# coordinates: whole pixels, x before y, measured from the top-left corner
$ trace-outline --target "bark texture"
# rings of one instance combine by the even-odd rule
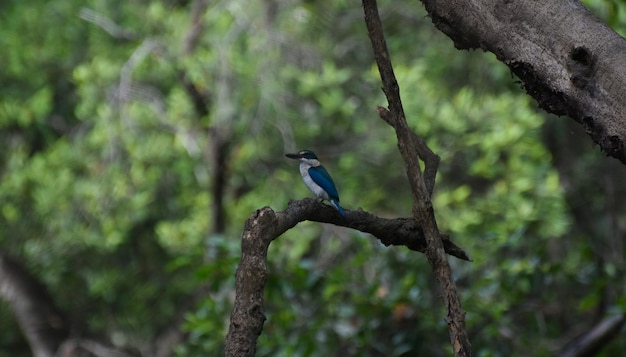
[[[458,49],[481,49],[492,52],[520,78],[527,93],[537,100],[540,107],[551,113],[569,116],[582,125],[588,134],[606,154],[626,163],[626,60],[626,40],[605,25],[581,3],[575,0],[534,1],[530,0],[452,0],[448,1],[422,0],[435,26],[451,38]]]
[[[403,108],[399,88],[387,48],[378,11],[376,0],[362,0],[368,34],[372,44],[374,55],[382,81],[382,88],[389,104],[388,108],[377,107],[380,117],[395,129],[399,151],[405,163],[408,180],[412,191],[413,201],[413,216],[420,226],[425,238],[427,247],[425,253],[435,276],[439,284],[446,312],[446,319],[452,347],[455,356],[471,356],[471,346],[465,326],[465,313],[462,309],[459,296],[445,252],[442,239],[437,224],[431,199],[432,190],[434,183],[436,168],[439,162],[439,157],[430,150],[423,139],[419,137],[409,128]],[[419,159],[425,162],[425,175],[422,174]]]
[[[427,244],[421,228],[414,218],[385,219],[361,210],[356,211],[346,210],[346,217],[341,217],[335,209],[312,198],[308,198],[296,201],[291,201],[285,211],[277,212],[268,207],[257,210],[246,221],[242,237],[242,255],[236,274],[236,296],[225,346],[226,357],[254,356],[257,338],[261,333],[265,319],[264,310],[264,289],[268,273],[266,267],[268,247],[273,240],[298,223],[306,220],[337,225],[351,228],[371,234],[386,245],[400,245],[419,252],[426,252]],[[444,235],[439,237],[446,252],[460,259],[469,260],[466,254]]]

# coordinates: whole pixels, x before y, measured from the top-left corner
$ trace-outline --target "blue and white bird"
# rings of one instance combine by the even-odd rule
[[[320,163],[315,153],[309,150],[303,150],[296,153],[289,153],[285,155],[286,157],[299,160],[300,162],[299,170],[304,182],[309,189],[316,197],[327,200],[337,209],[341,216],[345,216],[344,210],[341,208],[339,196],[333,180],[328,172]]]

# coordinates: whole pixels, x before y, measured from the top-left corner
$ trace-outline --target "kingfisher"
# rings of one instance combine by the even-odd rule
[[[285,154],[286,157],[299,160],[300,162],[299,170],[305,184],[316,197],[327,200],[337,209],[341,216],[345,216],[345,213],[340,204],[339,196],[333,180],[327,170],[322,166],[314,152],[309,150],[302,150],[297,153],[289,153]]]

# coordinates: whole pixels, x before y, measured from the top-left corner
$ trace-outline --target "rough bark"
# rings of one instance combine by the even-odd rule
[[[236,274],[236,296],[225,347],[226,356],[254,356],[257,338],[261,333],[265,319],[263,292],[267,277],[266,261],[268,247],[273,240],[298,223],[306,220],[333,224],[351,228],[371,234],[380,240],[385,245],[401,245],[415,251],[426,252],[427,246],[421,228],[413,218],[384,219],[360,210],[356,211],[346,210],[346,218],[341,217],[335,209],[314,199],[308,198],[291,202],[283,212],[276,212],[268,207],[257,210],[246,221],[242,237],[242,256]],[[446,237],[441,237],[446,251],[460,259],[469,260],[466,254]]]
[[[377,107],[381,118],[394,128],[398,142],[398,149],[405,163],[406,170],[413,197],[413,216],[421,227],[427,244],[426,255],[439,285],[446,310],[446,318],[451,342],[455,356],[471,356],[471,347],[465,326],[465,313],[461,307],[460,300],[448,261],[445,254],[440,232],[439,232],[431,200],[432,187],[434,186],[434,177],[423,177],[418,157],[425,161],[425,172],[432,172],[432,167],[438,165],[439,159],[415,133],[409,128],[402,105],[399,86],[396,80],[383,32],[376,1],[372,0],[363,0],[363,5],[366,24],[381,78],[384,92],[389,105],[388,109]],[[433,182],[427,182],[431,178]]]
[[[493,53],[519,77],[525,90],[548,112],[571,117],[583,126],[588,134],[607,154],[626,163],[626,85],[626,40],[605,25],[577,0],[534,1],[530,0],[454,0],[448,1],[422,0],[435,26],[451,38],[458,49],[482,49]]]

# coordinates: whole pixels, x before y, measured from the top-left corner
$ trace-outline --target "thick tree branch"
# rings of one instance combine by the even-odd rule
[[[261,333],[265,319],[263,292],[267,277],[266,261],[268,247],[273,240],[298,223],[306,220],[333,224],[351,228],[374,235],[385,245],[403,245],[414,251],[425,252],[427,246],[420,227],[414,219],[410,218],[387,219],[381,218],[367,212],[346,210],[346,218],[341,217],[335,209],[312,198],[307,198],[296,201],[290,201],[288,207],[282,212],[276,212],[267,207],[258,210],[250,216],[246,222],[242,236],[242,256],[236,274],[236,296],[225,348],[226,356],[254,356],[257,338]],[[449,240],[444,239],[446,252],[461,259],[469,260],[464,251]]]
[[[436,277],[439,283],[447,313],[447,320],[450,337],[455,356],[471,356],[471,347],[465,327],[465,314],[461,307],[459,298],[450,267],[446,258],[442,239],[438,229],[430,196],[432,191],[422,174],[416,152],[420,155],[428,166],[428,157],[434,155],[430,150],[425,151],[426,144],[410,130],[402,107],[399,86],[395,77],[389,54],[387,48],[375,0],[363,0],[363,5],[366,24],[383,85],[383,89],[389,104],[389,109],[378,107],[379,115],[395,129],[399,150],[405,162],[407,175],[413,195],[413,214],[423,231],[427,244],[426,255]]]
[[[422,0],[436,27],[450,37],[458,49],[481,49],[492,52],[520,78],[527,93],[537,100],[540,107],[551,113],[569,116],[582,125],[593,140],[608,154],[626,164],[626,60],[626,40],[605,25],[577,0],[531,1],[456,0],[450,1]]]
[[[354,229],[362,232],[371,234],[386,246],[404,246],[413,251],[425,253],[427,245],[421,228],[414,218],[405,218],[385,219],[361,210],[354,211],[346,210],[348,219],[344,219],[338,215],[335,209],[312,198],[306,198],[298,201],[290,201],[287,213],[291,206],[300,214],[305,214],[304,220],[327,223]],[[471,261],[464,251],[450,240],[445,234],[440,233],[446,253],[462,260]],[[291,225],[295,216],[288,221]]]

